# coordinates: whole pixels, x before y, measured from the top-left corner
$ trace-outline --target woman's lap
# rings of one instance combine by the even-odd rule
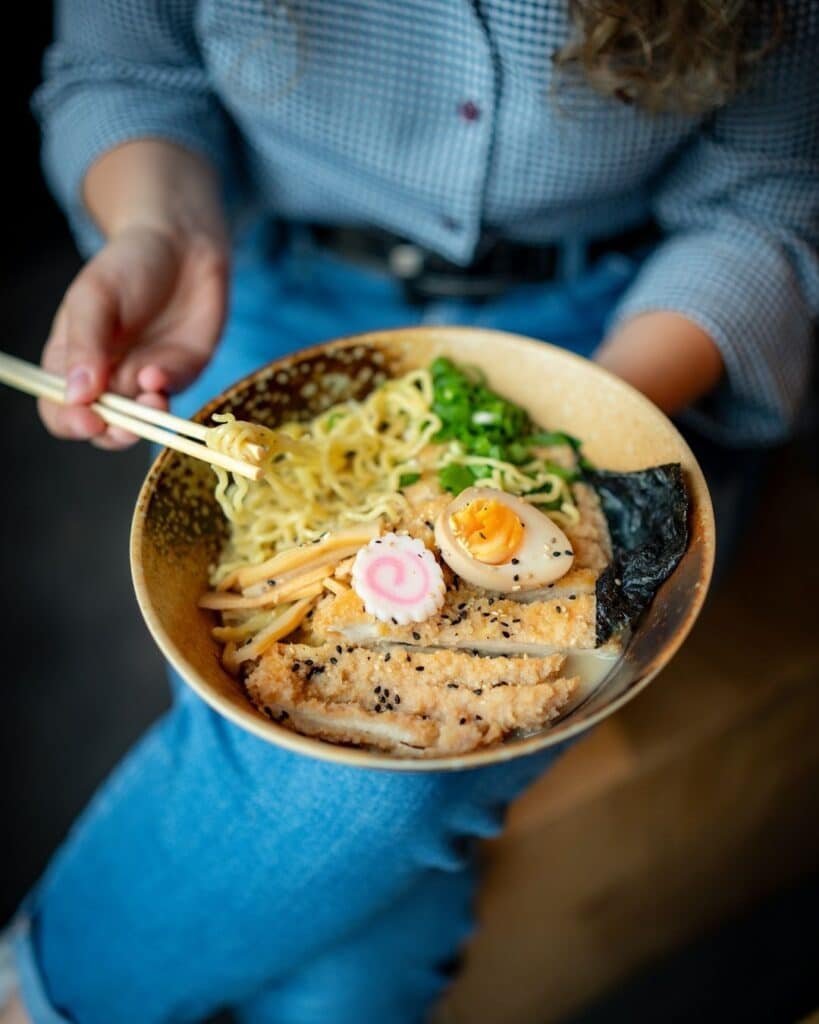
[[[82,1022],[194,1020],[226,1003],[239,1005],[243,1021],[308,1024],[317,1019],[353,1020],[357,1005],[383,1024],[415,1021],[443,982],[439,963],[455,951],[470,926],[471,856],[476,838],[497,833],[506,804],[551,763],[554,753],[468,773],[386,773],[344,768],[287,753],[262,742],[220,718],[182,685],[172,710],[138,745],[97,795],[29,901],[31,928],[21,937],[39,970],[46,993],[30,993],[30,1006],[45,994]],[[509,329],[552,340],[587,355],[599,338],[613,303],[637,270],[632,263],[611,264],[571,288],[525,289],[485,308],[445,302],[423,311],[403,304],[397,287],[375,275],[354,271],[324,258],[290,252],[267,264],[252,259],[239,266],[227,334],[208,370],[174,405],[187,416],[229,383],[285,352],[337,335],[422,322],[460,322]],[[392,956],[387,968],[371,964],[380,948]]]
[[[468,773],[389,773],[341,767],[282,751],[241,731],[187,692],[129,755],[97,795],[52,863],[32,900],[30,925],[38,961],[51,1000],[82,1024],[198,1020],[223,1004],[246,1004],[264,990],[268,1007],[277,1001],[277,982],[295,1006],[303,964],[318,978],[341,972],[351,1002],[355,978],[366,979],[363,961],[372,957],[367,922],[402,922],[390,909],[437,879],[438,896],[419,919],[420,898],[407,900],[405,930],[425,925],[439,937],[437,950],[409,943],[407,969],[429,973],[461,941],[469,927],[468,896],[457,875],[470,868],[473,843],[500,830],[504,805],[544,769],[555,753]],[[332,989],[309,996],[312,1000],[335,999]]]

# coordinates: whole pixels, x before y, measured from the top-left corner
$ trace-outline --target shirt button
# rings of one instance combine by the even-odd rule
[[[467,121],[475,121],[479,119],[481,115],[481,110],[473,101],[467,100],[460,104],[458,108],[458,112],[461,118]]]

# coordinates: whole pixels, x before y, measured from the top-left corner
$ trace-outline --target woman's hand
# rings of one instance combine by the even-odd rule
[[[77,275],[57,312],[41,361],[48,371],[67,377],[66,406],[40,401],[40,414],[47,428],[59,438],[89,439],[102,448],[123,448],[137,439],[119,428],[109,427],[86,406],[108,389],[160,408],[167,407],[167,395],[183,388],[197,376],[212,355],[224,322],[227,300],[229,246],[216,174],[203,157],[164,140],[138,138],[104,153],[89,169],[84,184],[84,203],[109,242]]]
[[[85,405],[109,389],[162,409],[167,407],[167,394],[183,389],[204,368],[218,340],[224,321],[227,291],[228,261],[225,245],[207,236],[177,237],[153,227],[129,227],[110,241],[80,272],[64,296],[43,354],[43,367],[67,379],[66,397],[73,405],[62,406],[41,400],[40,415],[51,433],[61,438],[92,439],[97,446],[111,449],[125,447],[137,439],[120,428],[109,427]]]

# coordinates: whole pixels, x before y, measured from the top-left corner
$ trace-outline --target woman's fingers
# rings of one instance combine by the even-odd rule
[[[43,353],[42,363],[45,369],[65,378],[66,405],[40,401],[39,408],[41,418],[49,431],[59,438],[78,440],[98,438],[106,433],[106,424],[87,407],[105,390],[115,355],[115,340],[118,328],[118,300],[115,290],[100,271],[99,263],[96,259],[86,266],[69,288],[59,310]]]
[[[113,427],[109,426],[105,432],[96,437],[90,438],[90,443],[95,447],[101,450],[108,451],[119,451],[124,450],[134,445],[140,439],[136,436],[117,427]]]
[[[39,414],[47,429],[55,436],[62,439],[83,440],[101,435],[106,429],[105,423],[88,408],[84,406],[66,406],[40,399],[38,403]],[[64,376],[66,371],[66,311],[64,303],[60,308],[54,321],[51,334],[43,352],[42,363],[44,369],[59,376]]]
[[[170,391],[172,382],[168,373],[161,367],[151,364],[138,371],[137,376],[137,380],[138,386],[148,393],[166,393]]]
[[[152,392],[145,392],[138,395],[136,399],[139,403],[161,411],[168,411],[169,407],[169,402],[167,396],[163,394]]]
[[[154,239],[147,232],[130,232],[112,241],[82,269],[66,293],[43,353],[43,364],[46,369],[65,378],[66,406],[40,402],[41,417],[47,428],[56,436],[69,439],[97,439],[100,443],[120,448],[133,440],[125,432],[106,427],[102,420],[86,407],[108,388],[113,371],[131,344],[138,341],[138,332],[165,304],[174,287],[175,271],[174,255],[167,241]],[[135,383],[122,393],[134,395],[137,389]]]
[[[105,258],[102,254],[81,272],[70,287],[64,300],[65,320],[64,324],[66,397],[69,402],[87,404],[99,396],[106,388],[111,367],[118,354],[117,342],[121,332],[119,285],[115,277],[107,271]]]
[[[155,236],[153,232],[132,230],[112,241],[82,270],[68,290],[65,297],[66,395],[70,402],[89,402],[105,390],[112,369],[139,333],[163,308],[173,291],[178,260],[168,241]]]
[[[140,437],[119,427],[109,426],[106,432],[90,440],[94,446],[107,451],[116,451],[128,448],[140,440]],[[155,393],[143,393],[138,395],[136,400],[141,404],[164,411],[168,410],[168,401],[164,395]]]
[[[96,437],[106,431],[106,424],[88,408],[84,407],[69,408],[40,398],[38,402],[38,409],[41,420],[51,434],[58,438],[68,440],[87,440]]]
[[[66,379],[66,406],[42,402],[39,409],[46,427],[59,438],[94,439],[98,447],[117,449],[135,443],[132,434],[108,426],[87,407],[106,389],[130,396],[142,395],[149,404],[165,403],[164,395],[182,390],[201,372],[210,357],[222,329],[227,299],[228,261],[224,245],[210,238],[188,239],[184,245],[150,228],[132,228],[115,237],[79,274],[65,296],[43,354],[43,366]]]
[[[180,342],[167,341],[139,347],[130,352],[113,374],[110,384],[113,390],[124,394],[146,393],[158,393],[175,394],[185,389],[200,373],[209,359],[210,352],[190,347]]]

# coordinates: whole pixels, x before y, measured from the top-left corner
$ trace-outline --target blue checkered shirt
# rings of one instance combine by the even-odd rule
[[[551,0],[137,0],[65,0],[57,5],[57,39],[45,59],[45,81],[34,100],[43,127],[46,170],[86,252],[99,241],[79,198],[83,176],[95,157],[122,141],[146,136],[170,139],[205,154],[220,170],[236,208],[298,220],[382,226],[462,263],[469,262],[481,231],[489,227],[522,242],[602,237],[654,216],[668,233],[616,310],[615,322],[649,310],[674,310],[701,325],[718,343],[728,370],[727,381],[699,410],[715,434],[732,443],[769,443],[787,434],[807,389],[811,351],[811,320],[819,310],[819,7],[815,0],[790,0],[788,39],[758,70],[749,87],[728,106],[706,117],[649,114],[594,93],[579,76],[556,71],[550,57],[571,35],[566,2]]]

